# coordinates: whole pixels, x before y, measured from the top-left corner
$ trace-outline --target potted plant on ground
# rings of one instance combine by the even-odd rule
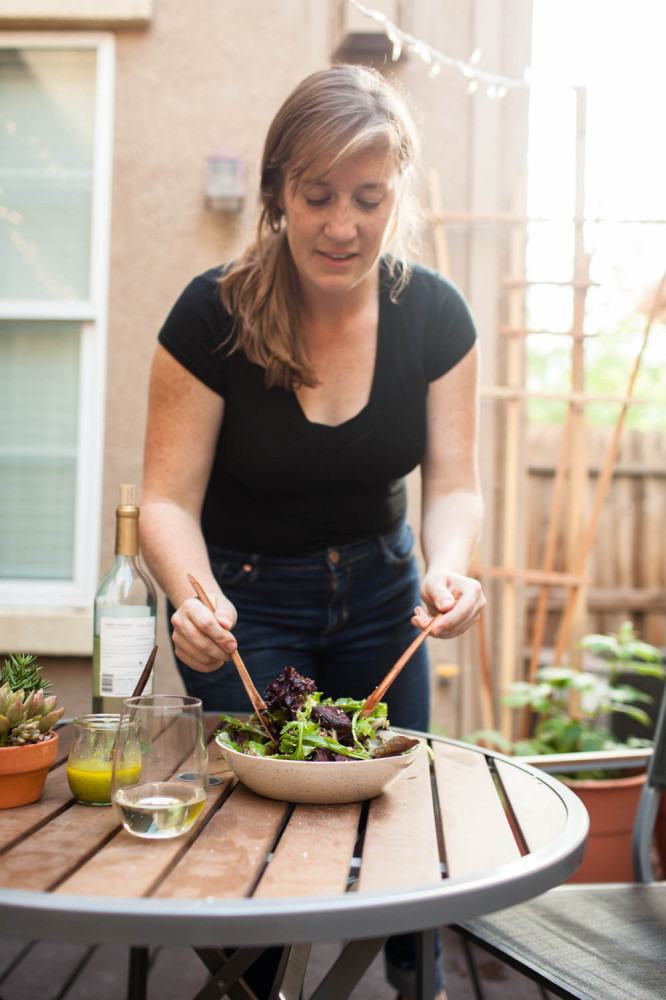
[[[44,676],[35,656],[28,654],[13,654],[6,658],[0,672],[0,808],[9,808],[34,802],[42,796],[47,773],[57,756],[58,738],[55,727],[65,708],[56,708],[57,696],[48,694],[50,683]]]
[[[661,650],[637,639],[631,622],[625,622],[616,633],[586,635],[580,645],[596,657],[596,669],[582,670],[567,666],[548,666],[538,671],[535,682],[515,682],[503,698],[504,703],[517,710],[531,710],[532,723],[528,736],[511,741],[496,731],[477,731],[471,739],[510,754],[527,757],[621,750],[650,746],[650,740],[634,737],[621,742],[613,737],[610,720],[614,713],[622,713],[647,726],[652,721],[642,705],[653,701],[650,695],[629,684],[619,682],[618,676],[630,673],[665,678]],[[590,834],[583,864],[571,881],[631,881],[633,877],[631,859],[631,830],[646,771],[588,769],[559,775],[582,799],[590,815]]]

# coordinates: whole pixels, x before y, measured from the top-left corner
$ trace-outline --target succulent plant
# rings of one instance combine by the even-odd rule
[[[0,674],[0,747],[34,744],[47,739],[64,712],[64,708],[56,708],[57,696],[44,694],[50,683],[43,677],[35,657],[17,653],[6,660]],[[23,686],[17,687],[18,682]]]
[[[0,685],[9,684],[12,691],[22,690],[27,694],[31,691],[42,690],[46,693],[51,686],[51,681],[44,677],[36,656],[32,654],[16,653],[10,655],[4,660],[4,664],[0,670]]]

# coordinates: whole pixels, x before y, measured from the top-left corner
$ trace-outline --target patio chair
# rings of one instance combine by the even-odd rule
[[[632,846],[635,883],[578,884],[559,887],[530,901],[453,928],[461,937],[476,1000],[484,1000],[470,946],[471,942],[535,981],[545,998],[544,988],[558,997],[577,1000],[663,1000],[666,995],[666,881],[655,881],[651,860],[653,831],[662,795],[666,789],[666,686],[655,726],[653,750],[634,825]]]

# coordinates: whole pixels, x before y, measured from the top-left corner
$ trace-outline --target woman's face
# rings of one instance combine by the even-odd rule
[[[285,185],[283,203],[289,247],[306,297],[314,293],[338,294],[350,291],[375,274],[379,258],[383,250],[386,234],[395,212],[398,197],[399,175],[390,155],[384,146],[373,146],[351,154],[325,173],[318,171],[316,164],[294,185],[288,181]]]

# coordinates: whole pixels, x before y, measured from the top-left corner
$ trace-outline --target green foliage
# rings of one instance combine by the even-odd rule
[[[623,320],[614,330],[598,332],[585,346],[585,390],[593,395],[622,397],[626,393],[628,377],[642,340],[646,317],[637,312]],[[666,367],[663,363],[664,353],[663,338],[659,339],[659,332],[656,328],[648,344],[638,377],[635,392],[636,397],[654,400],[654,404],[629,407],[626,426],[646,431],[666,428],[666,411],[662,404],[666,391]],[[569,392],[571,385],[570,365],[571,350],[565,338],[533,338],[534,343],[530,345],[527,363],[528,387],[534,391],[560,393]],[[561,423],[566,413],[566,403],[548,400],[533,399],[529,401],[528,412],[530,421],[544,423]],[[600,403],[586,406],[586,421],[591,425],[613,425],[617,419],[618,403]]]
[[[46,696],[51,683],[44,678],[36,657],[30,654],[11,654],[5,661],[0,673],[0,747],[15,746],[38,743],[48,738],[64,712],[64,708],[56,708],[56,695]]]
[[[0,671],[0,685],[8,684],[12,692],[23,690],[26,695],[32,691],[41,690],[45,692],[51,688],[51,682],[44,677],[35,654],[14,653],[4,660],[4,664]]]
[[[520,755],[559,754],[617,749],[623,745],[612,738],[608,720],[613,713],[625,714],[643,725],[649,725],[650,717],[639,705],[653,701],[650,696],[630,685],[618,683],[617,678],[620,672],[665,678],[660,649],[638,640],[631,622],[625,622],[617,633],[586,635],[580,645],[598,655],[606,665],[604,672],[594,673],[565,666],[545,667],[538,671],[535,683],[515,682],[504,697],[503,703],[517,710],[529,709],[533,714],[534,724],[530,738],[511,741],[498,732],[485,730],[472,733],[471,740],[497,749],[501,752]],[[632,738],[624,745],[637,746],[649,745],[649,741]]]

